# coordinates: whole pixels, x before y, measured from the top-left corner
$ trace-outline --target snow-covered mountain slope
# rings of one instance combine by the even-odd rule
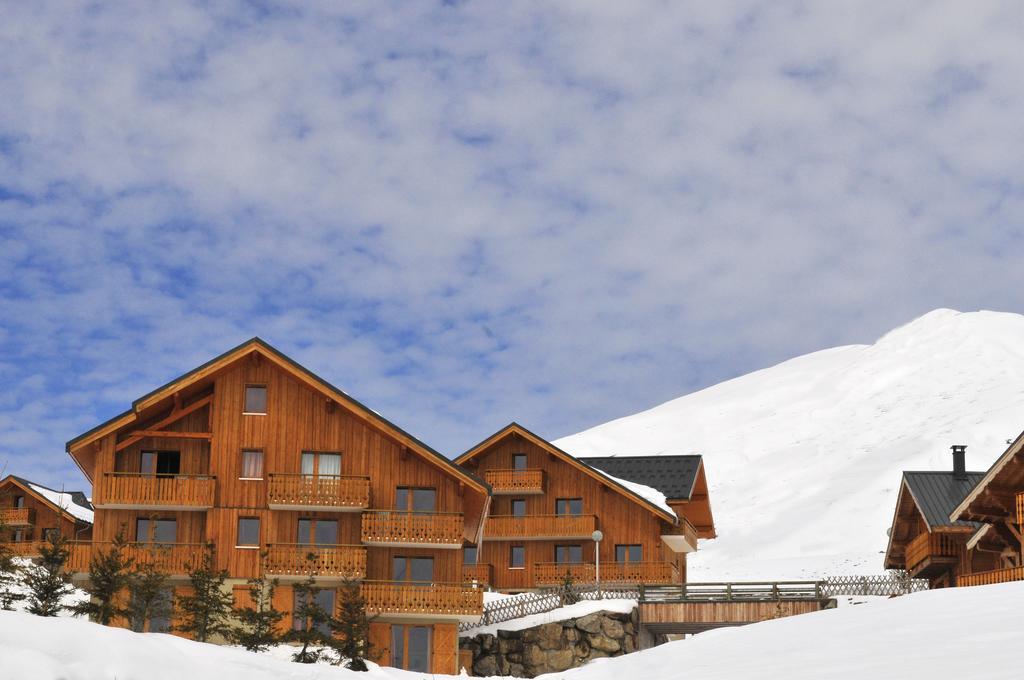
[[[941,308],[887,334],[872,345],[845,346],[816,352],[693,393],[635,415],[619,419],[554,442],[578,456],[703,453],[719,539],[704,542],[690,563],[690,579],[798,578],[836,573],[879,573],[902,470],[950,470],[950,445],[967,444],[968,469],[985,470],[1024,427],[1024,315],[990,312],[962,313]]]
[[[721,629],[633,654],[593,661],[583,667],[545,677],[569,680],[613,680],[629,676],[649,680],[729,680],[737,678],[772,680],[837,680],[930,678],[1007,680],[1020,678],[1020,649],[1024,642],[1024,629],[1019,622],[1024,603],[1024,582],[990,586],[938,590],[759,623],[739,628]],[[140,634],[75,619],[37,617],[22,613],[0,611],[0,677],[39,680],[182,680],[422,680],[426,675],[373,666],[366,674],[326,665],[300,665],[283,660],[289,650],[281,648],[260,656],[237,648],[220,647],[160,634]]]

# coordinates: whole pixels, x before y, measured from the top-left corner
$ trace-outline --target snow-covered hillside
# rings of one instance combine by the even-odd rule
[[[836,573],[879,573],[902,469],[943,470],[951,468],[950,444],[968,444],[968,469],[985,470],[1024,427],[1024,315],[989,312],[964,313],[939,309],[891,332],[872,345],[845,346],[813,353],[758,371],[557,441],[558,446],[579,456],[703,453],[719,539],[705,542],[690,563],[690,579],[795,578]]]
[[[701,634],[693,638],[612,659],[599,659],[581,668],[548,676],[570,680],[612,680],[628,676],[648,680],[710,680],[744,678],[755,680],[838,680],[930,678],[1006,680],[1020,678],[1019,650],[1024,643],[1024,631],[1019,616],[1024,607],[1024,582],[981,587],[939,590]],[[282,660],[283,650],[274,655],[258,655],[234,648],[218,647],[160,634],[137,634],[76,619],[45,619],[20,613],[0,611],[0,677],[39,680],[321,680],[421,680],[425,675],[375,667],[364,674],[326,665],[304,666]]]

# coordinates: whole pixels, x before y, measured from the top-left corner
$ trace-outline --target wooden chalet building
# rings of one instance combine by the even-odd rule
[[[67,449],[92,484],[96,513],[93,540],[74,543],[69,564],[77,579],[87,579],[90,554],[107,548],[119,531],[125,531],[136,560],[154,560],[179,589],[186,580],[186,564],[198,559],[207,542],[214,544],[218,566],[228,570],[236,596],[245,593],[245,580],[261,573],[280,580],[276,606],[293,612],[294,596],[291,584],[313,572],[323,587],[357,578],[372,617],[371,636],[375,659],[383,664],[423,672],[457,674],[457,623],[480,618],[482,610],[482,588],[462,581],[462,548],[479,542],[490,495],[486,483],[256,337],[134,401],[130,409],[68,442]],[[337,606],[336,590],[325,590],[325,606]],[[317,557],[311,566],[305,556],[311,552]]]
[[[492,488],[493,497],[482,542],[464,549],[464,579],[488,583],[500,591],[520,591],[559,584],[568,572],[576,582],[594,582],[599,576],[602,583],[682,583],[686,578],[686,554],[698,549],[698,537],[713,538],[714,530],[700,456],[666,457],[656,465],[642,459],[606,459],[585,461],[575,457],[514,422],[459,456],[455,461],[483,478]],[[647,485],[655,476],[672,487],[671,498]],[[660,476],[658,465],[674,467],[675,475]],[[603,534],[596,554],[593,536],[598,529]],[[615,470],[614,475],[597,468],[599,464]],[[700,530],[691,523],[691,516],[702,525]]]
[[[61,492],[10,474],[0,482],[0,522],[5,534],[0,539],[15,555],[28,558],[39,557],[39,547],[50,538],[50,534],[55,532],[71,540],[90,540],[92,533],[93,509],[85,494],[79,491]]]
[[[965,470],[965,446],[953,446],[953,469],[949,471],[908,471],[903,473],[884,562],[885,568],[906,570],[912,578],[928,579],[931,588],[956,586],[958,577],[975,570],[991,568],[992,557],[971,544],[971,538],[981,526],[978,522],[951,519],[950,514],[975,486],[985,473]]]
[[[1024,478],[1024,433],[1022,433],[981,477],[977,483],[954,508],[950,514],[951,520],[981,523],[969,540],[968,546],[975,551],[987,555],[990,562],[958,576],[958,585],[967,586],[1024,580]]]

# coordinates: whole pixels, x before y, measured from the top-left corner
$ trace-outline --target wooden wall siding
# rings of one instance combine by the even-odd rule
[[[370,659],[379,665],[388,666],[391,660],[391,623],[371,622],[369,632],[370,654]]]
[[[642,546],[644,561],[675,561],[676,557],[665,546],[660,537],[673,527],[639,504],[529,441],[511,434],[492,444],[472,460],[476,463],[474,470],[483,477],[490,470],[511,469],[513,453],[526,453],[527,468],[542,470],[545,478],[545,491],[539,495],[523,495],[527,516],[546,516],[556,513],[556,498],[583,498],[583,515],[595,516],[595,527],[603,532],[604,536],[600,544],[600,557],[602,564],[615,562],[615,545],[620,544],[638,544]],[[594,542],[589,538],[593,528],[577,539],[537,540],[504,537],[496,533],[492,526],[496,517],[511,515],[511,501],[519,496],[504,495],[493,497],[484,532],[484,542],[479,551],[479,562],[493,566],[493,586],[499,589],[519,590],[533,588],[533,564],[555,561],[555,545],[572,544],[583,546],[584,561],[593,562]],[[525,569],[513,569],[509,567],[510,545],[523,544],[526,556]],[[506,528],[498,525],[497,532]]]
[[[783,600],[770,602],[714,602],[640,603],[639,608],[640,620],[645,624],[668,624],[691,623],[711,624],[728,623],[737,624],[754,622],[819,611],[824,607],[824,603],[817,601],[789,601]]]
[[[303,579],[312,574],[322,581],[329,579],[341,580],[366,578],[366,548],[362,546],[315,546],[288,544],[270,544],[266,550],[265,574],[281,579]]]
[[[961,575],[957,577],[957,586],[963,587],[981,585],[985,585],[1008,582],[1019,581],[1024,581],[1024,567],[1013,567]]]
[[[156,476],[117,472],[104,474],[99,480],[99,485],[103,487],[104,508],[121,508],[157,509],[164,508],[204,510],[214,506],[215,481],[212,477],[183,475],[169,476]]]
[[[14,529],[22,529],[24,540],[42,539],[44,530],[57,527],[63,536],[73,540],[77,537],[87,539],[91,537],[91,528],[83,523],[76,524],[74,517],[67,513],[59,513],[50,505],[12,481],[0,486],[0,500],[3,504],[2,512],[6,514],[9,527],[7,536],[0,536],[0,540],[8,540],[12,538]],[[24,510],[14,510],[14,496],[24,496]]]
[[[356,511],[370,507],[370,481],[368,477],[356,476],[329,476],[269,473],[268,478],[268,506],[277,509],[321,509],[327,511]]]

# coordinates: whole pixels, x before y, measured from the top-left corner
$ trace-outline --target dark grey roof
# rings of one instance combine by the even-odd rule
[[[87,510],[94,511],[94,506],[89,502],[85,493],[80,491],[63,491],[71,497],[71,501],[77,505]],[[61,493],[61,492],[41,484],[12,474],[10,477],[27,486],[37,486],[48,490],[54,493]]]
[[[925,472],[904,472],[904,479],[917,505],[921,511],[930,529],[940,526],[957,526],[980,527],[981,523],[966,521],[950,522],[950,514],[963,500],[984,476],[985,472],[966,472],[966,479],[959,480],[954,478],[952,471],[940,472],[929,471]]]
[[[698,455],[652,455],[642,456],[581,457],[580,460],[613,476],[655,488],[664,494],[669,499],[690,499],[702,456]]]

